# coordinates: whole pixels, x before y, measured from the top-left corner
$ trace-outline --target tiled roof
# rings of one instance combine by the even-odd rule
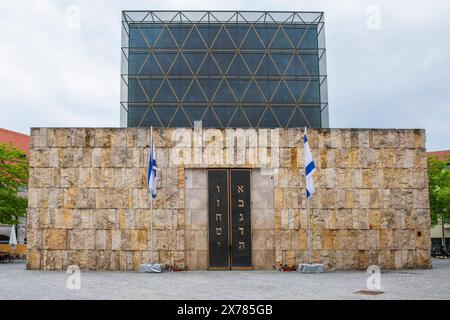
[[[22,151],[26,153],[27,157],[29,156],[30,136],[28,135],[13,131],[6,129],[0,128],[0,143],[11,143],[17,148]]]
[[[431,156],[435,157],[440,160],[447,160],[450,155],[450,150],[441,150],[443,151],[439,151],[427,152],[427,156]]]

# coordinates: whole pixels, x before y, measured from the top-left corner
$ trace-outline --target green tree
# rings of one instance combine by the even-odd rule
[[[25,154],[16,148],[11,144],[0,144],[0,223],[5,224],[14,224],[18,223],[18,218],[26,214],[27,203],[27,199],[18,194],[19,188],[28,185],[28,161]]]
[[[450,169],[448,163],[450,163],[450,157],[445,161],[441,161],[433,157],[429,157],[428,160],[429,193],[431,220],[432,225],[437,225],[440,221],[443,225],[450,217]]]

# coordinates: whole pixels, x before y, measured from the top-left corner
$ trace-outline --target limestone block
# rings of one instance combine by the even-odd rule
[[[414,189],[413,192],[413,207],[416,208],[423,209],[427,209],[430,207],[429,204],[429,196],[428,189]]]
[[[358,149],[358,154],[359,156],[358,161],[358,165],[359,167],[368,168],[373,168],[377,166],[379,160],[378,157],[379,157],[379,153],[374,149],[368,148]]]
[[[358,147],[361,148],[368,148],[370,145],[370,140],[369,136],[370,136],[369,132],[371,132],[368,130],[359,130],[357,131],[358,141]]]
[[[34,228],[27,228],[27,249],[43,249],[43,234],[42,230]]]
[[[95,249],[95,230],[91,229],[87,229],[77,230],[73,229],[71,230],[67,230],[68,238],[68,245],[70,249],[74,249],[91,250]]]
[[[193,188],[187,190],[187,196],[189,200],[188,207],[189,209],[206,210],[207,210],[207,190],[205,189]]]
[[[416,254],[415,265],[416,268],[431,268],[431,261],[430,250],[428,249],[426,250],[416,250]]]
[[[397,148],[399,144],[399,137],[395,131],[385,130],[377,130],[373,129],[370,131],[371,147],[376,148]]]
[[[415,164],[415,160],[414,157],[415,153],[414,150],[410,149],[399,149],[395,151],[394,166],[394,167],[399,168],[413,168]]]
[[[421,129],[417,129],[413,130],[414,133],[415,147],[421,149],[425,149],[425,130]]]
[[[27,258],[26,269],[29,270],[36,270],[41,268],[41,250],[33,249],[28,249],[27,252]]]
[[[282,250],[291,250],[292,248],[292,231],[290,230],[281,230],[280,233],[280,247],[278,247]]]
[[[122,239],[122,234],[121,230],[114,229],[112,230],[111,231],[111,249],[114,250],[119,250],[121,249]]]
[[[109,270],[110,268],[110,251],[108,250],[97,250],[95,251],[96,257],[96,262],[95,269],[98,270]]]
[[[43,248],[46,249],[66,249],[66,242],[67,238],[65,229],[43,229]]]
[[[123,147],[122,148],[118,147],[114,147],[116,148],[111,148],[111,151],[110,166],[118,168],[126,166],[127,156],[127,149]]]
[[[409,148],[414,149],[415,147],[415,143],[413,130],[405,129],[403,130],[398,130],[399,144],[400,147],[405,148]]]
[[[91,164],[92,162],[92,167],[100,167],[102,166],[105,149],[101,148],[92,148],[92,157]]]
[[[73,210],[71,209],[57,209],[53,211],[54,216],[53,220],[53,224],[54,228],[70,229],[73,228]]]
[[[203,270],[207,269],[208,265],[208,251],[204,250],[202,250],[197,252],[197,265],[198,269]]]
[[[110,250],[112,241],[111,235],[111,231],[109,230],[95,230],[95,249],[98,250]]]

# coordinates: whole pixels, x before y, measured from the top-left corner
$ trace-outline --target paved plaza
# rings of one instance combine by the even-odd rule
[[[66,287],[66,281],[70,275],[60,271],[27,271],[24,263],[0,264],[0,300],[7,299],[450,299],[450,260],[433,260],[433,270],[407,270],[381,271],[381,290],[385,293],[373,296],[353,293],[357,291],[367,289],[366,282],[369,275],[363,271],[343,271],[320,274],[300,274],[296,272],[261,271],[197,271],[156,274],[146,274],[135,272],[115,272],[81,271],[81,289],[72,291]]]

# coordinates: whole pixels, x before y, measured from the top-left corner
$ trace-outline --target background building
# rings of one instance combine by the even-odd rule
[[[450,251],[450,220],[447,220],[443,227],[441,221],[431,229],[431,239],[433,248],[440,248],[442,244],[442,236],[444,232],[446,248]],[[442,161],[449,159],[450,155],[450,150],[443,150],[441,151],[427,152],[427,157],[434,157]],[[450,161],[448,164],[448,168],[450,171]]]
[[[204,128],[253,127],[277,128],[300,127],[328,127],[328,105],[327,101],[324,17],[322,12],[265,12],[201,11],[124,11],[122,17],[122,82],[121,125],[131,127],[193,127],[195,121],[201,120]]]
[[[18,149],[22,151],[29,157],[30,143],[30,136],[28,135],[6,129],[0,127],[0,143],[10,143]],[[11,225],[0,225],[0,251],[6,251],[10,250],[8,243],[11,229]],[[16,250],[21,253],[25,253],[26,247],[25,249],[24,243],[26,240],[26,230],[25,217],[22,223],[17,226],[17,239],[19,244]],[[20,192],[21,196],[27,197],[27,188],[23,188]]]

